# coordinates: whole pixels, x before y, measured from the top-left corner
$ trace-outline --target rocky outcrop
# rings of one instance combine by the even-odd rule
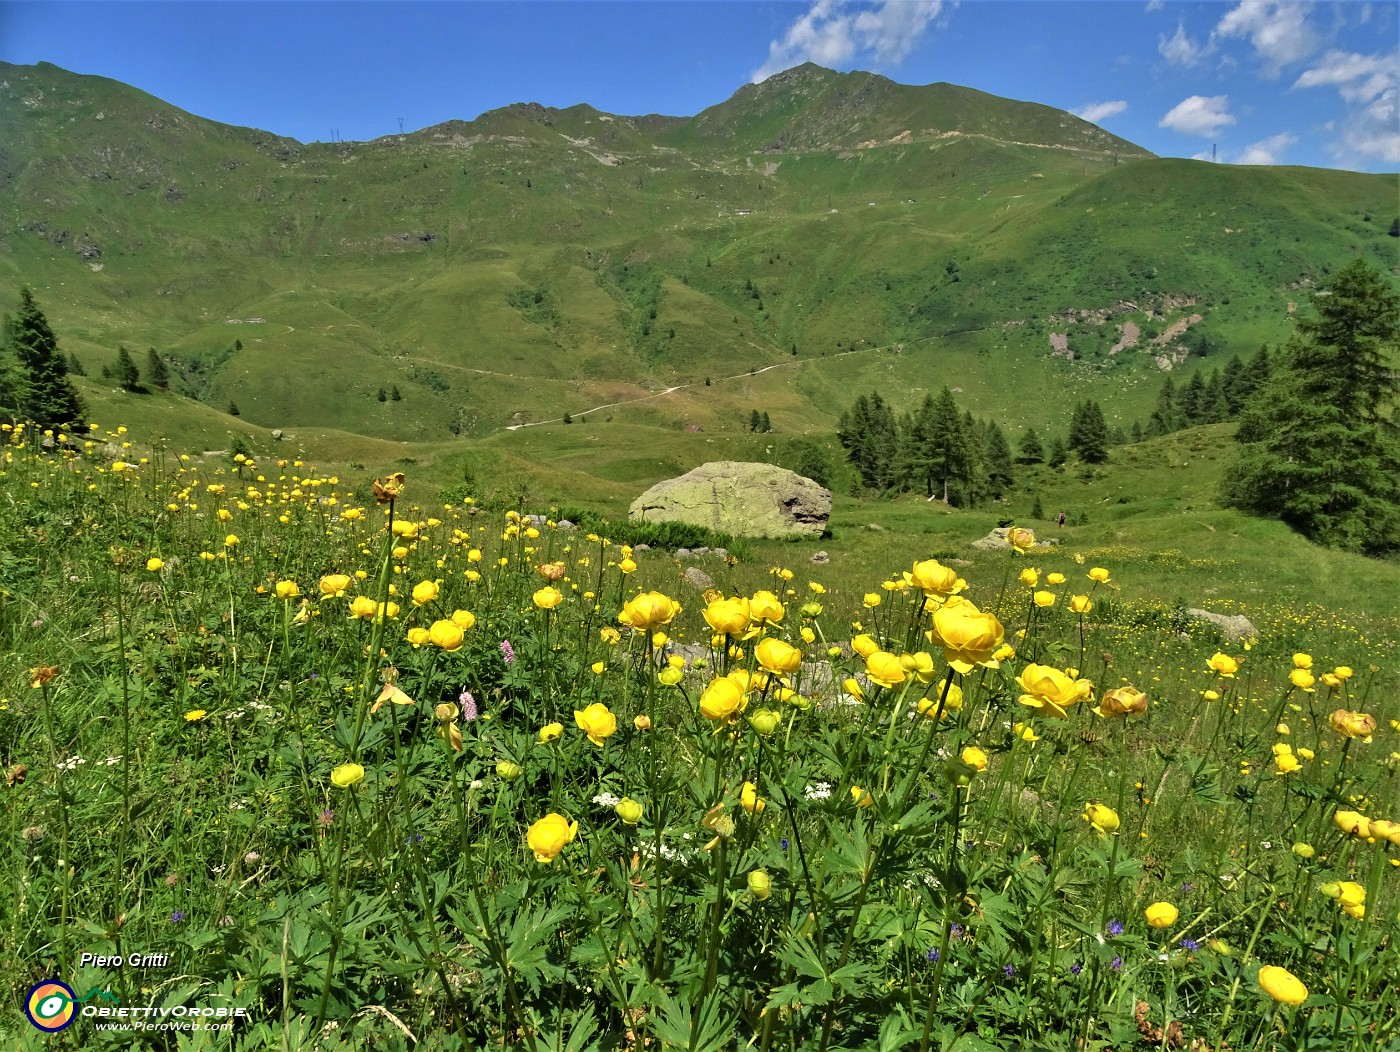
[[[724,461],[706,463],[679,477],[656,484],[631,504],[628,517],[634,520],[686,522],[736,536],[784,538],[797,536],[818,537],[824,533],[833,503],[830,491],[791,471],[768,464]]]
[[[1257,637],[1257,632],[1251,621],[1243,615],[1226,615],[1215,613],[1202,609],[1193,608],[1185,611],[1191,617],[1209,622],[1219,627],[1227,641],[1236,642]]]

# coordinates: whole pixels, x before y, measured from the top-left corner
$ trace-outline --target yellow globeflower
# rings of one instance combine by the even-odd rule
[[[1301,690],[1310,693],[1314,692],[1314,686],[1316,679],[1312,673],[1306,669],[1302,668],[1296,668],[1289,674],[1290,682]]]
[[[1337,708],[1329,717],[1330,724],[1335,731],[1348,738],[1359,738],[1369,742],[1376,727],[1376,719],[1371,715]]]
[[[754,653],[758,664],[764,669],[775,674],[790,674],[799,670],[802,662],[802,652],[784,641],[773,637],[768,637],[759,642]]]
[[[749,611],[751,619],[755,622],[763,624],[773,624],[780,623],[785,615],[785,608],[776,595],[770,591],[764,590],[755,591],[753,596],[749,601]]]
[[[759,869],[748,872],[747,883],[748,889],[755,899],[761,901],[768,899],[771,893],[771,879],[765,870]]]
[[[547,586],[536,591],[533,595],[533,602],[536,607],[545,610],[552,610],[561,605],[564,600],[563,594],[557,589],[551,586]]]
[[[552,722],[545,725],[538,731],[537,744],[546,744],[555,741],[561,737],[563,730],[563,724],[556,722]]]
[[[1278,751],[1276,746],[1274,761],[1276,774],[1281,776],[1296,772],[1301,769],[1302,763],[1287,746],[1283,746],[1285,751]]]
[[[430,640],[436,646],[450,653],[455,652],[462,647],[464,639],[464,633],[452,620],[436,620],[430,628]]]
[[[412,591],[412,600],[415,605],[422,606],[435,601],[439,594],[439,587],[434,581],[425,580],[415,585]]]
[[[357,596],[350,603],[350,614],[352,618],[371,620],[376,616],[379,606],[370,596]]]
[[[668,624],[682,610],[679,604],[664,594],[656,591],[651,591],[637,596],[625,603],[617,619],[636,631],[649,633],[661,625]]]
[[[1233,678],[1238,671],[1239,667],[1238,661],[1234,658],[1221,652],[1217,652],[1207,662],[1208,668],[1225,678]]]
[[[967,674],[977,665],[994,669],[1000,665],[994,655],[1004,642],[1004,628],[994,614],[981,612],[971,601],[955,596],[950,598],[933,613],[933,629],[928,633],[929,640],[943,645],[945,659],[957,672]]]
[[[745,598],[721,598],[709,603],[703,612],[702,617],[714,632],[733,637],[741,636],[748,630],[750,623],[749,601]]]
[[[968,746],[963,749],[960,757],[963,763],[979,772],[985,771],[989,761],[988,755],[981,749],[975,746]]]
[[[497,775],[504,780],[511,781],[520,777],[523,772],[520,766],[508,760],[502,759],[497,761],[495,769]]]
[[[1092,567],[1088,573],[1089,578],[1098,583],[1107,583],[1110,579],[1110,574],[1107,569],[1100,567]]]
[[[1148,698],[1144,693],[1130,686],[1122,686],[1105,692],[1098,706],[1091,711],[1102,717],[1144,713],[1148,707]]]
[[[335,768],[331,773],[331,782],[339,788],[347,788],[358,783],[364,779],[365,771],[364,767],[358,764],[345,764]]]
[[[863,605],[868,609],[873,609],[882,603],[882,597],[877,593],[866,593],[863,598]]]
[[[240,542],[240,538],[234,534],[230,534],[225,537],[224,546],[227,548],[231,548],[237,546]]]
[[[558,856],[565,846],[575,839],[578,828],[577,820],[571,823],[564,816],[551,812],[531,825],[527,832],[527,842],[538,863],[550,863]]]
[[[745,781],[741,787],[740,800],[741,806],[747,811],[753,814],[761,813],[766,805],[765,801],[758,797],[756,787],[753,783]]]
[[[761,709],[748,717],[749,724],[761,735],[766,736],[773,733],[781,723],[781,715],[773,710]]]
[[[275,591],[277,596],[280,598],[288,599],[297,597],[301,595],[299,587],[296,581],[292,580],[283,580],[277,582]]]
[[[163,560],[157,557],[153,557],[147,560],[146,566],[147,570],[153,572],[157,572],[163,568],[164,564]]]
[[[319,590],[324,596],[335,597],[344,596],[352,583],[351,577],[347,575],[338,573],[322,576],[319,583]]]
[[[1053,586],[1065,583],[1066,579],[1064,574],[1057,572],[1053,572],[1048,574],[1046,579],[1047,583]]]
[[[617,724],[615,716],[604,704],[595,702],[584,709],[574,711],[575,722],[583,730],[594,745],[602,747],[607,739],[616,732]]]
[[[945,566],[935,559],[916,561],[910,572],[904,575],[906,580],[915,587],[919,588],[926,596],[949,595],[955,594],[959,589],[961,582],[956,570]]]
[[[1323,883],[1319,890],[1329,897],[1334,899],[1343,907],[1353,907],[1364,903],[1366,899],[1366,887],[1354,881]]]
[[[451,617],[452,623],[465,632],[471,629],[476,623],[476,618],[474,614],[465,610],[458,609],[454,611]]]
[[[879,651],[880,647],[877,641],[867,634],[861,634],[854,637],[851,642],[851,649],[863,658],[868,658],[873,654]]]
[[[1017,681],[1025,692],[1018,698],[1019,702],[1059,719],[1066,719],[1068,707],[1092,696],[1093,685],[1089,680],[1075,678],[1055,668],[1031,663],[1024,668]]]
[[[747,702],[745,688],[733,678],[723,677],[712,681],[703,692],[699,702],[700,713],[711,721],[734,721],[743,710]]]
[[[1313,665],[1313,658],[1308,654],[1302,652],[1293,654],[1292,661],[1295,668],[1300,669],[1311,669]]]
[[[1071,598],[1069,605],[1069,609],[1076,614],[1087,614],[1092,610],[1093,604],[1087,595],[1076,595]]]
[[[1361,839],[1369,839],[1371,835],[1370,822],[1366,817],[1355,811],[1341,810],[1334,813],[1334,824],[1344,833],[1355,836]]]
[[[1034,533],[1030,529],[1014,527],[1008,531],[1006,538],[1011,547],[1019,554],[1024,554],[1033,549],[1036,543]]]
[[[932,656],[926,652],[907,652],[898,656],[901,666],[906,672],[911,673],[923,684],[929,684],[937,677]]]
[[[899,660],[895,655],[884,651],[876,651],[866,658],[866,672],[869,679],[880,686],[891,688],[905,681],[906,673]]]
[[[1266,965],[1259,969],[1258,980],[1261,989],[1277,1002],[1296,1006],[1302,1004],[1307,998],[1309,994],[1307,987],[1289,971],[1281,967]]]
[[[625,825],[636,826],[643,815],[643,808],[640,803],[629,797],[624,797],[615,805],[614,810],[618,817]]]
[[[1039,590],[1034,593],[1033,598],[1035,605],[1044,608],[1052,606],[1055,602],[1056,597],[1054,593],[1044,590]]]
[[[1298,857],[1304,860],[1309,860],[1313,858],[1316,853],[1314,848],[1309,844],[1305,842],[1298,842],[1293,845],[1291,851]]]
[[[430,632],[426,629],[419,627],[414,627],[409,629],[406,635],[407,640],[413,647],[417,648],[431,641]]]
[[[1118,815],[1113,809],[1101,804],[1092,801],[1086,805],[1084,817],[1096,831],[1102,834],[1117,831],[1120,826],[1120,819]]]
[[[1179,910],[1173,905],[1166,902],[1156,902],[1146,908],[1145,913],[1146,920],[1150,926],[1158,928],[1166,928],[1175,924],[1179,916]]]
[[[853,785],[850,790],[852,798],[856,806],[860,808],[867,808],[873,806],[874,801],[871,795],[868,791],[857,785]]]
[[[1037,569],[1027,567],[1021,571],[1018,576],[1018,580],[1027,587],[1033,589],[1037,587],[1039,582],[1039,573]]]

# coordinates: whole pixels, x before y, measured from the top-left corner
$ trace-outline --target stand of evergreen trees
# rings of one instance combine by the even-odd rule
[[[19,420],[28,420],[43,428],[71,427],[84,422],[85,408],[69,377],[69,360],[59,352],[55,335],[28,288],[20,291],[20,305],[15,315],[6,315],[0,325],[0,410]]]

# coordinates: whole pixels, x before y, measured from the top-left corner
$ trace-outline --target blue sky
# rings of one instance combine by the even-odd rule
[[[611,113],[689,115],[723,100],[744,83],[809,59],[836,69],[870,69],[903,83],[953,82],[1000,95],[1069,109],[1156,153],[1237,163],[1279,163],[1378,171],[1400,170],[1400,0],[1331,3],[1258,0],[1181,3],[1168,0],[850,0],[684,2],[288,3],[212,2],[0,3],[0,60],[25,63],[47,60],[68,69],[123,80],[201,116],[311,140],[364,139],[459,118],[522,100],[563,107],[583,101]]]

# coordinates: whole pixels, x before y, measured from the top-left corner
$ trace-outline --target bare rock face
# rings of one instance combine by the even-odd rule
[[[793,537],[820,537],[825,530],[832,506],[831,491],[789,470],[761,463],[723,461],[706,463],[677,478],[658,483],[631,504],[628,518],[646,521],[681,521],[737,536],[782,538]]]

